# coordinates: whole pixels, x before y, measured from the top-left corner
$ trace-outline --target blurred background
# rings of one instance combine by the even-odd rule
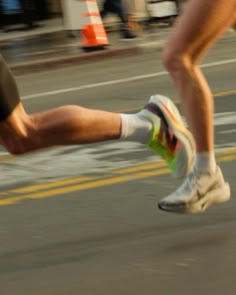
[[[2,28],[10,26],[17,25],[22,23],[27,25],[27,27],[31,29],[35,27],[37,21],[46,20],[61,17],[63,16],[63,6],[65,6],[65,3],[69,3],[72,0],[2,0],[0,3],[0,15],[1,13],[0,23]],[[147,2],[153,2],[155,1],[139,0],[123,0],[123,4],[126,9],[134,15],[135,19],[140,20],[146,19],[148,17],[147,6]],[[117,16],[111,15],[106,19],[106,23],[112,23],[117,22]],[[104,0],[98,0],[97,3],[101,10]],[[181,4],[185,0],[175,1],[177,5]],[[171,2],[169,1],[161,1],[164,2]]]

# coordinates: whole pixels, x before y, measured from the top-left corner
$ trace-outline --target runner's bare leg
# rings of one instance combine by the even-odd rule
[[[198,66],[201,59],[207,51],[224,32],[235,23],[236,17],[236,0],[229,0],[225,1],[219,0],[189,0],[182,15],[177,22],[170,36],[163,53],[163,61],[166,67],[174,81],[183,104],[188,123],[196,141],[197,151],[201,152],[212,151],[214,140],[213,133],[213,100],[212,93],[207,82]]]
[[[6,147],[9,152],[18,154],[37,149],[57,145],[68,145],[95,142],[106,140],[116,139],[120,137],[121,127],[121,119],[120,114],[88,109],[79,106],[71,105],[60,107],[40,113],[31,115],[27,115],[21,103],[19,103],[15,109],[5,122],[0,123],[0,131],[2,144]]]
[[[163,61],[173,80],[180,95],[188,123],[195,139],[197,152],[194,167],[183,183],[176,191],[159,201],[159,208],[171,212],[192,213],[201,212],[214,203],[220,203],[229,200],[230,196],[230,186],[224,179],[221,169],[217,166],[215,157],[214,146],[213,108],[213,95],[203,74],[198,65],[201,59],[207,51],[227,29],[231,27],[235,23],[236,17],[236,0],[230,0],[226,1],[222,0],[189,0],[186,5],[185,9],[176,24],[168,41],[163,53]]]

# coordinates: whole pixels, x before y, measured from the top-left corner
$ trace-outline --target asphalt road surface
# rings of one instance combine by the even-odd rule
[[[20,158],[12,157],[1,149],[0,158],[1,171],[0,180],[0,295],[73,295],[160,294],[165,295],[194,294],[234,295],[236,288],[235,274],[236,270],[236,203],[235,199],[236,189],[235,179],[236,159],[236,42],[224,40],[218,43],[211,53],[202,63],[203,70],[207,76],[215,96],[216,155],[225,175],[231,186],[232,197],[229,202],[211,208],[203,214],[192,216],[185,216],[161,212],[157,207],[157,201],[175,189],[181,183],[171,177],[165,165],[158,157],[141,145],[132,143],[115,141],[83,146],[63,147],[37,152]],[[150,95],[157,93],[168,95],[178,104],[178,97],[168,76],[160,63],[160,52],[151,52],[137,56],[113,59],[27,75],[17,77],[23,101],[28,111],[34,112],[65,104],[79,104],[83,106],[119,112],[133,112],[145,105]]]

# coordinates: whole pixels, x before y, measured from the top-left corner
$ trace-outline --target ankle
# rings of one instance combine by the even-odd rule
[[[194,169],[199,172],[206,173],[214,174],[216,170],[217,166],[215,158],[215,154],[214,151],[208,151],[210,152],[205,152],[197,153],[195,162]]]
[[[151,122],[141,117],[136,114],[121,114],[121,120],[122,124],[121,129],[121,135],[120,139],[143,143],[145,144],[149,142],[150,139],[153,126]]]

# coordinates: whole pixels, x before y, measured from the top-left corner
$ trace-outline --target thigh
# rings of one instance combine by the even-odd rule
[[[222,36],[225,31],[235,23],[236,15],[236,0],[189,0],[182,14],[177,21],[174,27],[167,43],[167,46],[179,54],[188,54],[195,63],[217,39]]]

